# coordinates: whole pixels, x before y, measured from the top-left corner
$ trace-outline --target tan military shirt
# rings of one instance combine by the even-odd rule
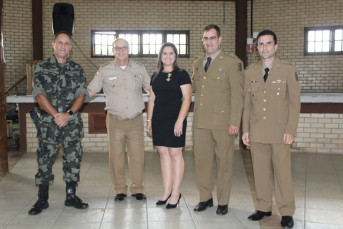
[[[98,93],[102,88],[106,98],[106,105],[105,109],[111,114],[114,115],[120,119],[131,119],[140,114],[145,107],[142,92],[142,87],[149,91],[150,85],[150,78],[144,65],[130,60],[128,65],[124,70],[113,60],[103,65],[102,65],[95,75],[88,87],[91,91]]]
[[[276,58],[269,72],[268,77],[266,82],[263,81],[262,65],[261,61],[248,67],[245,71],[245,96],[243,118],[243,133],[249,132],[249,137],[251,142],[268,143],[283,143],[283,138],[284,134],[290,134],[295,136],[299,119],[300,109],[300,89],[298,81],[297,69],[294,65]]]
[[[198,128],[227,130],[229,125],[240,126],[243,106],[244,71],[242,61],[234,55],[225,53],[224,51],[220,50],[219,54],[212,62],[207,72],[204,71],[203,62],[205,54],[203,54],[194,61],[192,78],[194,86],[195,98],[195,104],[193,118],[193,127]]]

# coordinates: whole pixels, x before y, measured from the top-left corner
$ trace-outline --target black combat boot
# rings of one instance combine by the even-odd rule
[[[49,193],[49,184],[41,184],[40,186],[39,184],[38,199],[36,203],[35,203],[28,213],[30,215],[36,215],[41,213],[43,209],[47,209],[49,206],[48,200],[49,196],[48,191]]]
[[[66,185],[66,195],[65,206],[72,206],[78,209],[85,209],[89,207],[90,206],[86,203],[83,203],[83,201],[75,195],[76,191],[77,182],[67,182]]]

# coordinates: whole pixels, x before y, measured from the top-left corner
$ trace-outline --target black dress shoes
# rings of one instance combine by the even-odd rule
[[[138,193],[136,194],[132,194],[131,196],[136,198],[136,200],[145,200],[146,198],[146,196],[142,193]]]
[[[228,205],[218,205],[217,209],[216,214],[221,215],[226,215],[228,212]]]
[[[292,228],[294,225],[293,217],[291,216],[282,216],[281,225],[283,227],[285,227]]]
[[[205,211],[207,207],[212,207],[213,205],[213,198],[210,198],[210,199],[204,202],[199,202],[194,209],[194,211],[199,211],[197,212]]]
[[[117,194],[114,199],[116,201],[123,201],[127,195],[122,193],[121,194]]]
[[[165,205],[167,201],[171,196],[171,192],[170,195],[166,198],[168,199],[162,200],[158,200],[158,202],[156,202],[156,205]]]
[[[166,207],[166,209],[171,209],[176,208],[176,207],[179,203],[181,196],[182,196],[180,192],[179,197],[179,198],[176,204],[170,204],[168,203]]]
[[[258,221],[260,220],[266,216],[271,216],[272,214],[272,212],[265,212],[257,210],[247,218],[253,221]]]

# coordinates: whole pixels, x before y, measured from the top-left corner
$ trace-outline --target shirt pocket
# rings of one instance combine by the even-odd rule
[[[227,85],[224,82],[225,78],[225,74],[223,73],[219,73],[215,74],[212,78],[212,86],[219,87],[224,87]]]
[[[107,89],[111,90],[112,91],[116,91],[120,90],[121,87],[123,83],[123,78],[118,76],[107,76],[104,81],[104,85],[106,85]]]
[[[215,104],[214,107],[214,112],[213,116],[214,120],[213,119],[214,124],[229,124],[230,114],[230,110],[228,106],[223,104]]]
[[[134,81],[134,86],[135,90],[141,90],[143,86],[143,76],[141,75],[136,74],[132,77],[134,77],[133,83]]]
[[[272,83],[272,88],[271,99],[284,99],[286,96],[286,83]]]
[[[250,84],[248,90],[248,91],[250,94],[251,99],[255,99],[257,98],[257,94],[259,90],[260,87],[258,83],[256,82],[250,82]]]

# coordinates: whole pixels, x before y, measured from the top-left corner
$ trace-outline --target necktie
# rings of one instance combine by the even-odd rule
[[[210,65],[212,59],[213,58],[209,57],[208,56],[207,61],[204,68],[204,69],[206,73]]]
[[[264,81],[265,83],[268,77],[268,73],[270,69],[269,68],[265,68],[265,73],[263,77],[264,79]]]

